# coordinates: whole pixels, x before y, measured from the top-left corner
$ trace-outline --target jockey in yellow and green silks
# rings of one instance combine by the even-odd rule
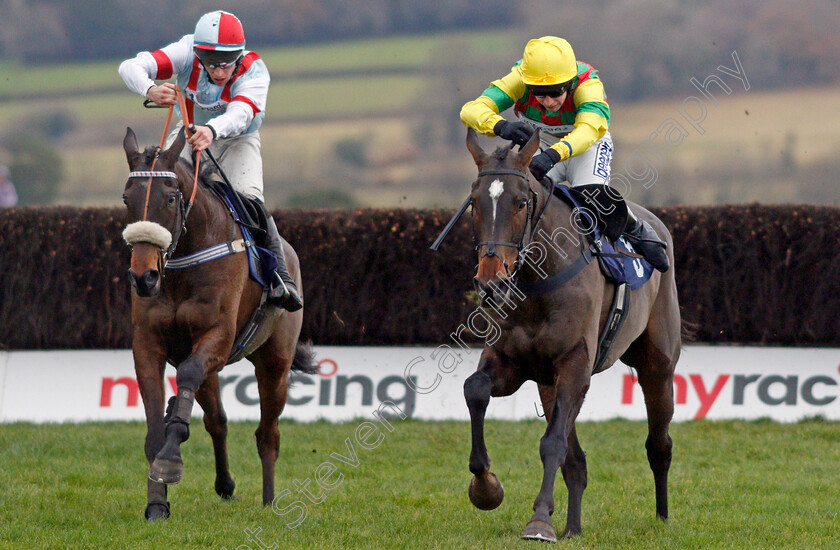
[[[609,185],[613,145],[609,130],[610,110],[603,84],[594,66],[577,60],[571,45],[564,39],[551,35],[528,41],[521,60],[515,63],[508,75],[494,82],[476,99],[465,104],[459,113],[463,122],[481,134],[501,137],[523,146],[535,132],[539,132],[541,152],[535,155],[530,164],[530,171],[540,181],[547,177],[552,182],[568,181],[570,186]],[[660,271],[667,271],[669,264],[664,244],[647,222],[638,219],[630,210],[625,233],[638,250]],[[500,113],[512,108],[517,121],[507,121]]]

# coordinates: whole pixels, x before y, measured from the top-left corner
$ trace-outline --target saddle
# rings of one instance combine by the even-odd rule
[[[617,284],[627,283],[632,291],[642,286],[651,276],[654,270],[653,266],[639,254],[635,250],[632,244],[621,235],[627,222],[627,205],[620,196],[605,192],[603,185],[586,185],[573,188],[558,184],[554,185],[554,195],[578,210],[579,215],[585,219],[583,225],[594,229],[586,235],[591,244],[595,244],[597,249],[595,253],[601,270],[605,277]]]
[[[273,252],[264,247],[259,245],[266,233],[267,219],[268,214],[260,201],[246,196],[234,190],[224,183],[211,179],[206,182],[208,187],[228,208],[232,217],[242,231],[248,257],[250,277],[263,287],[265,294],[269,289],[269,283],[272,274],[277,267],[277,259]]]

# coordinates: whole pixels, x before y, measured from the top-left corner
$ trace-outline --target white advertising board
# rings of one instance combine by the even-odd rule
[[[468,411],[463,396],[463,383],[476,367],[481,350],[442,347],[322,347],[314,348],[322,371],[316,375],[295,375],[283,417],[306,422],[323,419],[337,422],[367,417],[381,409],[423,420],[469,420]],[[814,416],[840,421],[840,349],[688,346],[682,352],[675,379],[675,422],[697,419],[766,418],[786,422]],[[130,350],[85,351],[33,351],[0,353],[0,421],[62,422],[145,419]],[[643,395],[631,369],[620,363],[594,377],[578,420],[645,419]],[[259,416],[257,385],[251,364],[244,360],[224,368],[220,375],[223,401],[229,420],[256,420]],[[515,420],[534,418],[542,412],[534,383],[527,383],[511,397],[491,399],[487,418]],[[169,365],[166,370],[167,396],[174,393],[176,370]],[[193,414],[202,415],[198,405]]]

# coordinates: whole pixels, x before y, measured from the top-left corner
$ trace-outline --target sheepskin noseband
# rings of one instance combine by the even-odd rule
[[[130,245],[143,242],[152,244],[163,250],[167,250],[172,242],[172,235],[170,231],[157,223],[148,221],[140,221],[129,224],[124,230],[122,235],[125,241]]]

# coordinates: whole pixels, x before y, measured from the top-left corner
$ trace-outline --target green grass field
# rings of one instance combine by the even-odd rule
[[[281,515],[261,506],[259,464],[253,439],[254,423],[232,423],[228,440],[238,501],[224,502],[213,493],[212,445],[198,422],[184,448],[185,480],[170,490],[173,518],[148,525],[142,517],[145,501],[144,425],[140,423],[101,423],[74,425],[0,425],[0,549],[60,548],[64,549],[261,548],[245,532],[256,533],[266,548],[420,548],[535,548],[538,544],[519,540],[542,476],[537,444],[545,424],[536,422],[487,422],[487,438],[494,471],[507,489],[502,506],[488,513],[472,508],[465,493],[468,484],[469,426],[463,422],[396,421],[379,447],[367,451],[356,446],[358,466],[354,468],[329,457],[334,453],[346,455],[345,438],[353,439],[358,421],[338,424],[281,422],[281,454],[277,467],[277,491],[295,491],[293,480],[313,479],[318,466],[330,459],[345,478],[317,504],[307,502],[308,514],[294,530],[286,526],[299,514]],[[642,422],[615,421],[579,424],[578,431],[588,459],[589,485],[583,500],[583,536],[559,543],[566,548],[837,548],[840,538],[840,424],[813,420],[792,424],[728,421],[673,424],[674,456],[670,480],[670,520],[666,523],[654,518],[653,485],[644,450],[646,427]],[[561,531],[565,520],[566,491],[558,474],[555,527]],[[283,506],[291,504],[299,495],[284,497]]]

